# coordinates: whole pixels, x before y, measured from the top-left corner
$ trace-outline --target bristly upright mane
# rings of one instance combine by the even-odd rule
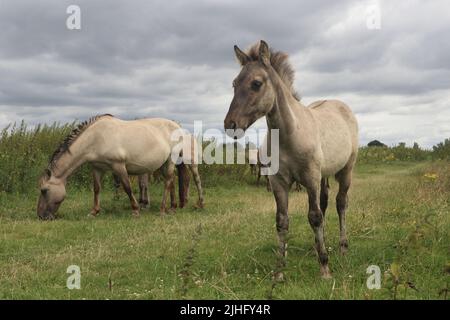
[[[57,160],[65,153],[70,150],[68,149],[84,131],[94,123],[98,120],[106,116],[113,117],[113,115],[109,114],[104,114],[100,115],[96,115],[81,123],[71,131],[71,132],[64,140],[55,151],[52,156],[48,167],[51,171],[55,166]]]
[[[293,87],[294,82],[295,78],[295,71],[290,63],[288,59],[290,57],[286,53],[279,51],[275,51],[270,47],[270,61],[272,66],[286,85],[291,89],[291,93],[299,102],[301,98]],[[246,53],[252,61],[258,61],[259,57],[259,51],[260,43],[258,42],[249,48]]]

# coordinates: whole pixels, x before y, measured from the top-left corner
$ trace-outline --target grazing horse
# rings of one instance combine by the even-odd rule
[[[289,62],[287,54],[271,50],[266,42],[262,41],[245,52],[234,46],[236,56],[243,68],[233,82],[234,96],[224,122],[224,126],[228,134],[237,138],[240,131],[245,130],[259,118],[266,116],[268,129],[279,129],[279,171],[269,177],[276,202],[276,226],[280,244],[279,249],[283,268],[286,263],[288,224],[288,192],[293,182],[299,182],[307,191],[309,204],[308,219],[315,236],[315,246],[318,254],[322,278],[330,278],[331,274],[328,265],[328,256],[324,241],[324,216],[328,202],[328,184],[326,178],[334,175],[339,185],[336,203],[340,226],[340,252],[345,253],[348,247],[345,224],[345,214],[348,202],[347,193],[351,184],[352,172],[356,160],[358,148],[358,128],[356,119],[347,105],[337,100],[327,100],[315,102],[306,108],[300,101],[293,88],[294,71]],[[277,279],[283,279],[283,272],[278,272]],[[272,143],[268,138],[269,147]]]
[[[40,181],[40,195],[37,208],[37,214],[42,219],[55,219],[55,214],[66,195],[65,185],[69,176],[84,163],[90,163],[94,170],[94,175],[101,177],[104,171],[111,170],[119,177],[126,193],[129,197],[134,217],[139,215],[139,206],[132,192],[128,174],[135,175],[141,175],[162,168],[165,181],[163,196],[161,206],[161,214],[165,214],[167,196],[173,182],[175,166],[171,154],[180,141],[173,141],[171,137],[173,133],[181,128],[176,122],[159,118],[124,121],[107,114],[94,117],[82,123],[70,133],[54,153],[46,170]],[[177,165],[180,180],[179,187],[181,204],[185,202],[186,185],[185,180],[187,166],[193,174],[199,195],[198,206],[203,207],[203,197],[197,162],[195,161],[189,164],[181,163]],[[95,201],[94,208],[99,208],[99,201],[100,183],[95,191]],[[195,143],[195,139],[191,138],[191,147]],[[181,138],[184,144],[185,139]],[[186,159],[184,154],[182,159]]]

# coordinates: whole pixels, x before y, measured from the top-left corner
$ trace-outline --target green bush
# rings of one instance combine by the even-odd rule
[[[441,142],[434,146],[433,147],[433,159],[444,160],[450,160],[450,138],[446,139],[445,138],[444,142]]]
[[[418,144],[414,142],[414,146],[412,148],[406,147],[404,143],[399,143],[399,145],[394,147],[361,147],[359,150],[358,159],[358,163],[372,163],[381,162],[386,163],[398,161],[421,161],[429,159],[433,156],[431,151],[420,148]]]

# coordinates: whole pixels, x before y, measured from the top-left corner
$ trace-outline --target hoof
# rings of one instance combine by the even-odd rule
[[[140,212],[138,210],[134,210],[132,213],[132,215],[135,219],[136,218],[140,217]]]
[[[340,254],[342,255],[346,255],[348,251],[348,243],[346,239],[345,241],[341,241],[340,246]]]
[[[88,213],[88,217],[95,217],[99,214],[100,210],[97,210],[93,209],[90,213],[89,215]]]
[[[196,203],[198,204],[194,205],[194,209],[203,209],[204,207],[204,203],[202,202],[198,202]]]
[[[321,274],[321,278],[324,279],[332,279],[332,276],[330,271],[328,267],[329,266],[321,266],[320,270]]]
[[[277,282],[284,282],[284,273],[280,271],[281,272],[276,272],[274,275],[274,280]]]
[[[173,207],[172,207],[166,211],[168,212],[166,213],[171,214],[175,214],[176,212],[176,206],[175,208]]]

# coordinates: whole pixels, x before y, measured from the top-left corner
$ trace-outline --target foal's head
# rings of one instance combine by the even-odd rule
[[[39,184],[40,192],[37,209],[37,213],[39,218],[45,220],[53,220],[58,209],[60,205],[63,201],[66,195],[65,184],[62,180],[57,178],[53,176],[51,170],[47,169],[45,173],[41,179]]]
[[[256,58],[250,56],[242,51],[235,45],[234,49],[236,56],[242,66],[242,70],[233,82],[234,96],[227,115],[224,122],[225,129],[229,129],[236,130],[240,129],[244,131],[257,120],[269,113],[274,104],[275,98],[275,91],[269,75],[269,68],[271,68],[271,53],[266,42],[261,41],[259,45],[259,50]]]

